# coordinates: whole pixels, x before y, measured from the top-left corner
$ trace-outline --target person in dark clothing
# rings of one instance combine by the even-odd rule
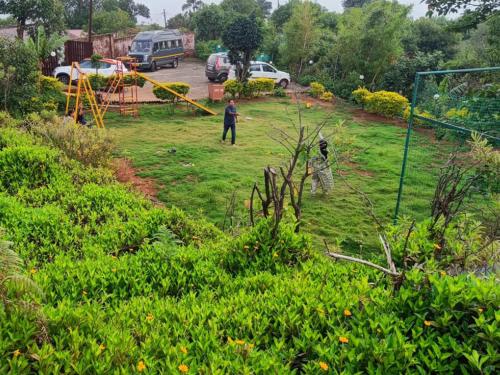
[[[222,138],[222,142],[226,141],[226,136],[229,129],[231,129],[231,141],[232,145],[235,145],[236,133],[236,125],[238,114],[236,109],[234,100],[231,99],[228,104],[229,105],[225,108],[224,123],[224,128]]]
[[[78,110],[77,119],[77,123],[82,124],[80,125],[86,126],[87,124],[87,122],[84,116],[84,110],[83,105],[81,102]]]

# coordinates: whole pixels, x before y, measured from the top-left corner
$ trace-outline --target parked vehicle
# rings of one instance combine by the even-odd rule
[[[286,72],[280,71],[274,67],[270,64],[263,62],[256,61],[252,61],[250,66],[249,71],[251,75],[250,79],[263,78],[270,78],[274,80],[276,84],[280,85],[284,89],[288,87],[289,83],[291,82],[290,78],[290,74]],[[228,77],[231,79],[235,79],[235,68],[231,67]]]
[[[226,52],[217,53],[211,54],[207,60],[205,71],[207,79],[212,82],[218,81],[219,82],[224,82],[228,79],[229,71],[231,67],[228,56]]]
[[[169,66],[176,68],[184,55],[184,51],[181,32],[175,29],[168,29],[164,30],[141,32],[136,35],[129,49],[128,56],[135,59],[138,64],[138,68],[142,70],[146,70],[154,71],[163,66]]]
[[[125,73],[129,72],[125,66],[124,66],[122,62],[114,59],[108,59],[107,58],[99,60],[99,66],[97,70],[97,73],[106,77],[110,76],[120,69]],[[71,76],[71,70],[71,66],[58,66],[53,72],[53,76],[63,83],[67,85],[70,81],[70,74],[72,82],[78,79],[79,75],[78,71],[75,68]],[[93,62],[89,58],[83,60],[79,63],[80,69],[83,73],[90,74],[96,74],[96,67],[91,63]]]

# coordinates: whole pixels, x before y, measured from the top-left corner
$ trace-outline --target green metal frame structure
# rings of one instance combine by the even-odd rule
[[[394,222],[396,225],[399,216],[407,166],[407,162],[408,158],[410,141],[415,119],[425,122],[431,125],[437,126],[470,135],[473,131],[469,129],[442,121],[419,115],[415,111],[417,104],[418,93],[422,79],[422,77],[433,75],[459,74],[474,73],[500,72],[500,67],[490,67],[488,68],[476,68],[456,70],[445,70],[435,71],[417,72],[415,78],[412,96],[412,100],[411,104],[404,149],[403,160],[400,177],[398,193],[394,217]],[[500,138],[484,133],[479,133],[483,136],[496,144],[500,144]]]

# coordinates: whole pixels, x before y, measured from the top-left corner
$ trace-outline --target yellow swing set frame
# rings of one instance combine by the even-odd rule
[[[65,114],[68,115],[70,106],[71,98],[76,97],[73,117],[76,124],[78,117],[79,109],[82,99],[82,95],[88,99],[95,124],[99,128],[104,128],[103,113],[102,113],[87,75],[83,72],[81,70],[78,62],[73,62],[71,67],[67,93]],[[72,86],[73,74],[76,70],[78,77],[76,94],[72,94]]]

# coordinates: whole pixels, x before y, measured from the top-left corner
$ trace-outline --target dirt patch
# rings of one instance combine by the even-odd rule
[[[138,170],[133,167],[132,163],[129,159],[123,158],[113,159],[113,168],[115,172],[115,176],[119,182],[124,183],[130,184],[134,189],[140,192],[146,196],[150,200],[157,204],[161,204],[161,202],[157,199],[158,189],[154,180],[150,178],[144,178],[137,175]]]

